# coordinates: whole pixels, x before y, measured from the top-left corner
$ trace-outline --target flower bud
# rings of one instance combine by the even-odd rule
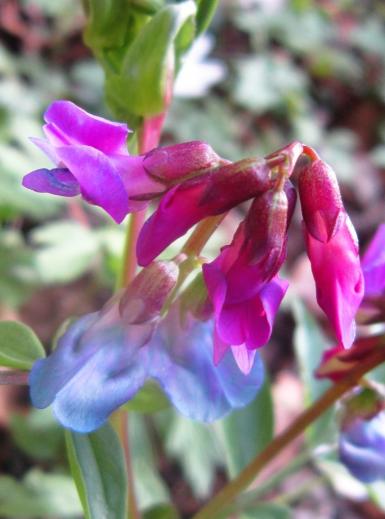
[[[201,220],[209,216],[218,215],[272,187],[273,183],[267,163],[263,160],[259,161],[246,159],[232,164],[219,167],[207,173],[186,181],[169,190],[163,197],[157,209],[145,223],[139,236],[137,247],[138,263],[143,266],[147,265],[155,258],[169,245],[178,238],[184,235],[190,228]]]
[[[307,229],[316,240],[323,242],[327,242],[334,237],[343,221],[345,217],[345,211],[343,205],[337,180],[334,172],[328,165],[321,160],[316,160],[307,167],[302,170],[299,176],[298,183],[302,212]]]
[[[172,261],[154,262],[140,271],[125,291],[120,300],[119,307],[120,315],[127,323],[134,324],[138,324],[150,321],[159,317],[160,312],[168,296],[176,285],[179,270],[176,264]]]
[[[211,208],[211,214],[219,214],[271,188],[273,185],[271,170],[266,160],[245,159],[238,162],[227,164],[212,171],[206,185],[206,188],[199,202],[199,205]]]
[[[202,170],[215,167],[219,164],[221,159],[209,145],[202,141],[193,141],[169,146],[155,148],[144,156],[143,165],[148,174],[163,182],[167,183],[190,175],[194,173],[198,173]]]
[[[286,254],[286,238],[288,226],[295,207],[296,199],[295,189],[290,182],[286,182],[285,189],[276,191],[270,190],[255,199],[248,213],[245,223],[246,244],[248,259],[251,263],[260,263],[261,269],[265,271],[266,275],[266,279],[270,279],[276,274],[282,263]]]

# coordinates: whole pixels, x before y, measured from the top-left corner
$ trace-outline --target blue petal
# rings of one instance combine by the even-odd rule
[[[194,420],[209,422],[223,417],[233,409],[247,405],[255,397],[263,382],[263,366],[258,354],[252,369],[248,375],[242,374],[229,350],[218,366],[213,365],[213,326],[211,322],[195,322],[192,326],[180,331],[177,335],[168,333],[166,320],[164,325],[160,327],[151,344],[147,347],[151,354],[150,374],[157,380],[175,407],[184,415]]]
[[[22,183],[24,187],[40,193],[48,193],[68,197],[72,197],[80,194],[80,187],[78,182],[69,170],[65,168],[47,169],[43,168],[38,170],[33,171],[24,176]]]
[[[175,407],[184,415],[194,420],[211,421],[222,417],[233,409],[248,404],[255,396],[263,382],[263,368],[258,354],[250,374],[245,375],[239,370],[230,350],[217,368],[213,362],[212,323],[194,322],[185,329],[175,325],[175,320],[171,314],[161,323],[152,339],[148,341],[149,325],[123,325],[122,321],[103,321],[101,312],[83,317],[71,325],[59,342],[57,349],[46,359],[37,361],[30,374],[31,399],[36,407],[45,407],[52,403],[57,418],[65,426],[79,432],[89,432],[98,428],[114,410],[134,396],[147,380],[156,379]]]
[[[385,478],[385,457],[383,452],[375,450],[369,447],[363,447],[352,444],[344,438],[341,438],[339,446],[339,454],[342,462],[357,479],[365,483],[369,483]]]

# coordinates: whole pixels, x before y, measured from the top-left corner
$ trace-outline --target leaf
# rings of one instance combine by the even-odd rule
[[[205,31],[210,23],[213,16],[216,10],[218,4],[218,0],[196,0],[197,7],[196,22],[196,31],[198,35]]]
[[[269,381],[265,379],[264,385],[253,402],[244,408],[233,412],[218,424],[218,433],[224,445],[227,466],[230,477],[234,477],[272,440],[274,429],[273,405],[272,401]]]
[[[26,474],[22,482],[17,481],[10,477],[6,476],[0,476],[0,515],[3,517],[20,517],[27,519],[47,517],[78,517],[81,513],[81,505],[76,493],[76,489],[71,478],[65,475],[51,473],[47,474],[35,469]]]
[[[170,505],[159,505],[144,512],[143,519],[179,519],[179,515],[175,509],[175,508]]]
[[[133,472],[136,476],[134,481],[135,485],[136,496],[141,510],[148,509],[161,504],[166,504],[170,501],[168,491],[157,470],[155,457],[152,448],[143,417],[138,414],[131,414],[129,420],[129,429],[130,443],[132,455],[132,462]]]
[[[216,469],[221,463],[221,454],[216,443],[215,431],[208,425],[196,422],[186,419],[179,415],[174,414],[171,424],[167,432],[166,446],[166,450],[170,456],[178,460],[181,466],[184,475],[191,486],[195,495],[200,498],[208,497],[211,493],[215,478]]]
[[[31,328],[22,323],[14,321],[2,321],[0,324],[0,365],[17,369],[29,370],[36,360],[45,356],[45,351],[39,340]]]
[[[97,234],[90,229],[71,221],[61,221],[61,222],[49,224],[42,226],[33,231],[31,236],[34,243],[39,245],[39,249],[35,252],[34,259],[35,267],[39,276],[41,281],[47,283],[65,283],[74,280],[89,270],[94,263],[100,248]]]
[[[322,332],[316,321],[300,300],[296,299],[293,303],[294,314],[296,322],[296,327],[294,335],[294,345],[299,367],[301,378],[304,385],[305,395],[305,403],[310,404],[323,394],[330,385],[329,381],[316,379],[314,372],[320,364],[324,351],[330,347],[330,344]],[[336,435],[336,422],[334,418],[334,410],[332,407],[320,417],[307,431],[307,437],[311,446],[316,446],[323,442],[326,443],[331,443]]]
[[[273,503],[264,503],[253,507],[245,513],[241,514],[241,519],[289,519],[294,516],[291,511],[288,507],[281,505]]]
[[[163,112],[165,108],[168,83],[174,68],[174,62],[180,55],[192,43],[194,35],[194,27],[193,22],[196,9],[193,0],[169,5],[158,11],[156,15],[145,25],[133,42],[128,48],[123,61],[121,70],[117,73],[111,71],[106,74],[106,94],[110,105],[117,115],[130,121],[131,116],[149,116]]]
[[[11,416],[10,427],[12,437],[18,448],[22,449],[25,453],[37,460],[50,460],[55,459],[62,450],[64,445],[64,437],[63,430],[54,417],[50,408],[42,410],[32,409],[27,416],[19,414]]]
[[[111,426],[107,424],[95,432],[87,435],[66,431],[67,450],[71,469],[83,507],[86,519],[106,519],[110,517],[117,519],[127,519],[127,478],[124,461],[124,454],[117,437]]]

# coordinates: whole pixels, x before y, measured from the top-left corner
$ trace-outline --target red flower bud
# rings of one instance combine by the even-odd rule
[[[316,160],[301,172],[298,181],[299,192],[303,216],[307,229],[315,239],[321,242],[328,242],[337,232],[345,217],[345,213],[336,176],[332,169],[325,163],[321,160]]]

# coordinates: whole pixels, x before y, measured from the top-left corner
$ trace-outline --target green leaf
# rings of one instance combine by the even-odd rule
[[[149,436],[142,416],[138,414],[130,414],[129,421],[129,433],[132,456],[132,465],[135,476],[135,486],[136,496],[141,510],[149,509],[161,504],[166,504],[170,501],[167,488],[157,472],[156,461]]]
[[[179,515],[175,508],[170,505],[159,505],[144,512],[143,519],[179,519]]]
[[[45,351],[39,340],[31,328],[22,323],[13,321],[2,321],[0,324],[0,365],[17,369],[27,370],[31,368],[33,364],[36,360],[45,356]]]
[[[32,409],[27,416],[20,414],[11,416],[10,426],[12,437],[18,448],[22,449],[25,453],[37,460],[51,460],[57,458],[64,446],[64,435],[62,427],[60,427],[57,421],[54,417],[50,408],[42,410]]]
[[[194,17],[196,10],[193,0],[169,5],[158,11],[156,15],[145,25],[133,42],[128,48],[123,61],[121,70],[117,73],[111,71],[107,73],[106,82],[106,95],[111,107],[119,117],[123,117],[130,122],[131,117],[150,116],[164,111],[169,78],[169,74],[173,72],[175,61],[180,55],[193,42],[194,32]]]
[[[128,410],[143,413],[153,413],[165,409],[171,405],[169,401],[160,388],[159,385],[152,381],[150,381],[137,393],[133,399],[126,403],[124,407]]]
[[[43,517],[66,517],[71,518],[78,517],[81,513],[81,505],[72,480],[69,476],[51,473],[47,474],[35,469],[30,471],[24,478],[22,482],[17,481],[10,477],[6,476],[0,476],[0,515],[3,517],[8,517],[28,519],[40,519]]]
[[[216,10],[218,4],[218,0],[196,0],[197,7],[196,22],[196,31],[198,35],[205,31],[210,23],[213,16]]]
[[[218,424],[218,433],[224,444],[227,467],[230,476],[233,477],[239,473],[271,440],[273,436],[274,428],[273,406],[269,381],[265,378],[265,383],[253,402],[244,408],[233,412]]]
[[[174,414],[171,424],[167,432],[166,449],[170,456],[178,460],[181,466],[184,475],[191,486],[196,496],[200,498],[204,498],[210,495],[215,480],[216,470],[221,463],[221,454],[216,443],[216,439],[215,432],[211,426],[186,419],[179,415]]]
[[[89,270],[95,262],[100,248],[99,240],[96,233],[82,225],[69,221],[62,221],[56,223],[48,224],[40,227],[33,231],[31,236],[33,242],[40,247],[35,253],[34,260],[36,270],[41,281],[47,283],[65,283],[74,280]]]
[[[304,385],[305,393],[305,403],[310,404],[320,397],[330,385],[329,381],[317,379],[314,374],[321,361],[323,353],[330,347],[330,344],[324,335],[317,322],[299,299],[295,299],[293,303],[294,315],[297,323],[294,335],[294,344],[302,381]],[[311,446],[316,446],[323,442],[328,443],[332,442],[336,434],[336,423],[334,417],[334,410],[332,407],[318,419],[307,431],[308,439]]]
[[[265,503],[258,505],[251,508],[247,512],[242,514],[241,519],[289,519],[293,516],[291,511],[288,507],[281,505],[273,503]]]
[[[111,425],[107,424],[95,432],[87,435],[66,431],[67,450],[71,469],[83,507],[86,519],[99,519],[111,517],[115,519],[127,519],[127,478],[124,461],[124,455],[118,439]]]

